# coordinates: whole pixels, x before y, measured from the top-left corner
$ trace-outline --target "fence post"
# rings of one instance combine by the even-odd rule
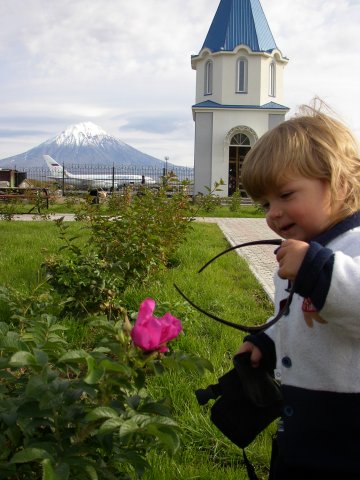
[[[64,198],[65,194],[65,166],[63,161],[62,168],[63,166],[62,173],[62,195]]]
[[[112,192],[114,192],[115,188],[115,167],[113,162],[112,171]]]

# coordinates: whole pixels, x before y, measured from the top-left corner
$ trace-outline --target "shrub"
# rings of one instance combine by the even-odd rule
[[[116,479],[140,478],[147,466],[146,455],[149,450],[160,450],[173,454],[180,446],[179,431],[175,422],[171,417],[171,405],[167,399],[153,399],[146,389],[146,379],[148,375],[161,373],[168,368],[188,368],[201,372],[212,367],[206,361],[176,351],[163,358],[157,351],[145,353],[135,348],[130,339],[131,326],[124,310],[121,319],[112,322],[103,317],[98,317],[90,323],[96,332],[95,344],[89,351],[71,349],[64,336],[66,328],[56,317],[47,313],[39,314],[36,307],[22,308],[17,304],[19,299],[11,291],[1,288],[2,298],[7,298],[13,313],[10,323],[0,323],[0,479],[21,480]],[[48,293],[39,303],[43,306],[52,304]]]
[[[64,311],[70,311],[74,315],[82,316],[99,311],[106,313],[109,319],[116,314],[122,306],[121,295],[126,288],[138,282],[144,282],[156,271],[167,266],[176,249],[184,239],[189,224],[189,208],[187,196],[181,192],[168,199],[166,189],[154,190],[144,189],[141,195],[135,196],[129,202],[129,195],[124,195],[118,215],[104,215],[91,205],[81,217],[87,223],[90,234],[87,240],[80,246],[76,243],[77,237],[69,237],[66,226],[62,220],[58,221],[61,238],[65,241],[60,254],[49,258],[44,262],[49,282],[60,295],[64,296],[63,303]],[[65,256],[63,250],[67,250]]]
[[[231,195],[230,199],[229,210],[232,212],[236,212],[240,210],[241,206],[241,194],[239,189],[235,189],[237,190]]]
[[[199,209],[203,210],[208,213],[213,212],[217,207],[221,205],[221,198],[215,192],[222,191],[221,186],[225,185],[224,179],[220,179],[219,182],[214,182],[213,188],[206,186],[203,187],[208,191],[206,195],[199,193],[195,196],[195,204]]]

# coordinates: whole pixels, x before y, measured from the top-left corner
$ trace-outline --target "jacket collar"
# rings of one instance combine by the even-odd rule
[[[312,240],[324,246],[326,245],[334,239],[344,233],[356,227],[360,226],[360,211],[358,211],[346,218],[335,225],[327,231],[319,235]]]

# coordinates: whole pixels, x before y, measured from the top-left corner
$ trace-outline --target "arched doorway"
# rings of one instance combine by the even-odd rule
[[[241,180],[241,169],[243,161],[247,152],[250,150],[251,146],[250,138],[244,133],[237,133],[230,138],[229,152],[229,173],[228,184],[229,188],[228,195],[232,195],[237,190],[239,190],[242,197],[248,197],[243,187]]]

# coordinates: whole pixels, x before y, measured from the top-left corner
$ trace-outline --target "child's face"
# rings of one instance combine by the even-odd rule
[[[294,239],[304,241],[309,241],[329,228],[340,205],[331,207],[331,197],[330,186],[328,182],[324,180],[308,178],[300,176],[296,176],[290,180],[286,180],[277,187],[270,191],[260,199],[260,202],[266,210],[266,219],[269,226],[272,230],[285,239]]]

